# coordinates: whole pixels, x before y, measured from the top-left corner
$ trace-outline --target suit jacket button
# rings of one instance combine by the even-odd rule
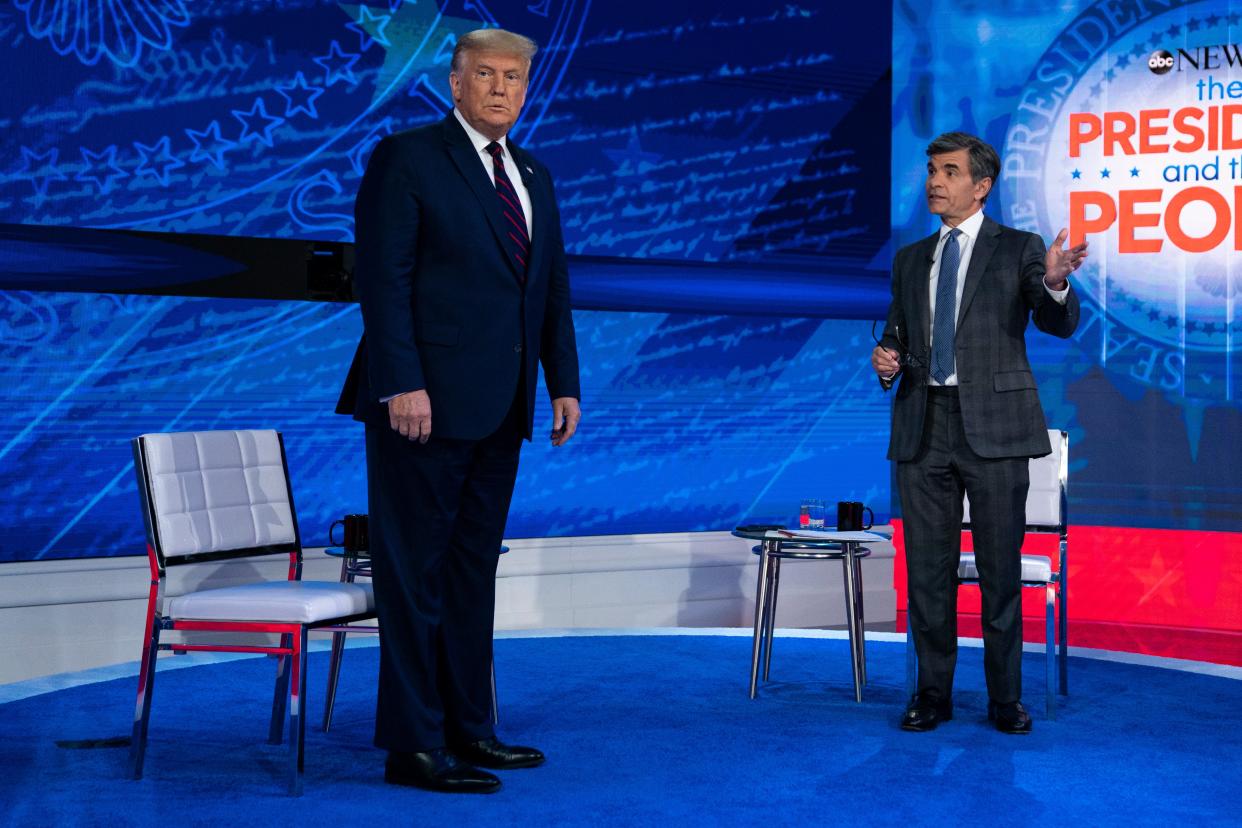
[[[522,349],[522,344],[518,344],[514,346],[514,352],[517,353],[521,353]]]

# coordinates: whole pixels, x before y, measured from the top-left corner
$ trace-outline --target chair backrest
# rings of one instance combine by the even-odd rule
[[[1030,484],[1026,502],[1026,528],[1028,532],[1064,533],[1067,523],[1068,445],[1068,433],[1051,429],[1047,432],[1053,450],[1049,455],[1031,459],[1029,467]],[[970,523],[969,498],[964,498],[963,522],[967,527]]]
[[[295,555],[300,561],[300,539],[281,434],[273,430],[150,433],[131,440],[149,546],[161,570],[167,565],[280,553]]]

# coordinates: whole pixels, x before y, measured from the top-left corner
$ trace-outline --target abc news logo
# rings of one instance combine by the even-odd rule
[[[1242,47],[1237,44],[1222,44],[1216,45],[1193,47],[1189,49],[1178,48],[1175,54],[1163,49],[1152,52],[1147,61],[1147,66],[1153,74],[1160,75],[1167,74],[1175,68],[1179,71],[1198,70],[1242,69]]]

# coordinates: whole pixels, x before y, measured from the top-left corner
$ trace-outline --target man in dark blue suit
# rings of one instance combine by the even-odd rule
[[[541,751],[498,742],[491,723],[491,670],[496,567],[523,441],[532,434],[538,365],[542,361],[552,405],[552,443],[560,447],[574,435],[580,416],[578,367],[565,252],[551,177],[546,167],[506,138],[524,103],[535,44],[524,36],[494,29],[473,31],[457,41],[449,80],[455,108],[442,122],[387,137],[374,149],[356,201],[356,288],[366,328],[341,400],[365,424],[374,584],[382,635],[375,743],[388,752],[385,781],[442,791],[489,792],[499,789],[499,778],[481,769],[532,767],[544,761]]]

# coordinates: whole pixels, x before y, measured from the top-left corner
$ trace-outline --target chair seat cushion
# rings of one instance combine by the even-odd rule
[[[256,621],[296,623],[310,623],[371,612],[374,608],[374,598],[371,585],[312,581],[274,581],[197,591],[170,600],[167,615],[173,619]]]
[[[1026,582],[1048,583],[1052,577],[1051,559],[1043,556],[1027,555],[1021,555],[1021,581]],[[979,576],[974,553],[961,553],[958,575],[959,580],[978,580]]]

